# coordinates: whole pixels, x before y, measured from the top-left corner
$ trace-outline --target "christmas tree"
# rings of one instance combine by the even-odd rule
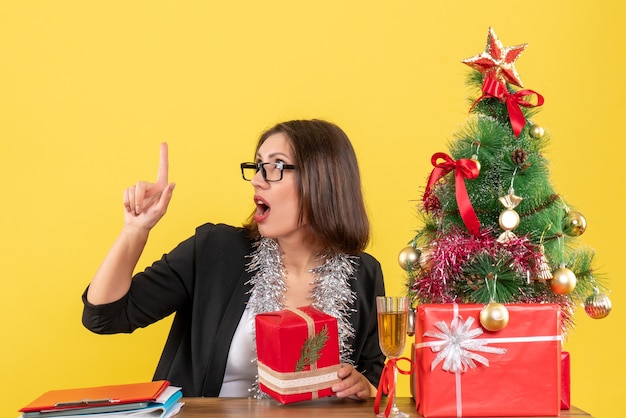
[[[490,27],[485,52],[462,61],[474,70],[468,76],[468,84],[475,94],[469,101],[470,111],[466,125],[449,141],[449,155],[442,152],[434,154],[431,159],[433,169],[426,184],[418,212],[423,224],[407,247],[400,252],[399,262],[408,273],[409,294],[414,305],[422,303],[476,303],[485,305],[486,320],[494,331],[505,326],[506,303],[555,303],[561,305],[564,334],[572,327],[575,307],[582,302],[591,318],[603,318],[610,312],[611,304],[603,284],[594,268],[594,250],[576,242],[587,226],[584,216],[554,190],[549,177],[549,163],[543,152],[550,139],[549,132],[531,120],[545,100],[538,92],[524,88],[515,67],[516,61],[527,45],[504,47]]]

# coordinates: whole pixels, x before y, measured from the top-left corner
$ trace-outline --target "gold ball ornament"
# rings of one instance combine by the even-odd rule
[[[515,211],[511,209],[506,209],[502,211],[499,217],[499,224],[502,229],[510,231],[515,229],[519,225],[520,219],[519,214]]]
[[[541,139],[545,135],[545,131],[544,128],[538,125],[533,124],[530,128],[529,131],[531,137],[535,139]]]
[[[478,157],[475,153],[473,156],[472,154],[471,160],[475,162],[478,170],[480,173],[481,167],[481,165],[479,159],[478,161]]]
[[[481,325],[488,331],[499,331],[503,329],[507,326],[509,319],[509,313],[506,307],[500,303],[490,302],[481,311],[479,317]]]
[[[415,248],[411,246],[407,246],[401,250],[398,257],[398,261],[401,267],[406,270],[414,269],[418,267],[420,262],[421,252]]]
[[[580,212],[574,211],[568,211],[565,217],[563,231],[566,235],[574,237],[582,235],[586,231],[587,223],[585,218]]]
[[[599,292],[596,288],[593,294],[586,298],[584,305],[585,312],[593,319],[600,319],[604,318],[609,315],[612,308],[612,304],[611,301],[607,295]]]
[[[577,280],[575,274],[571,270],[563,266],[552,272],[552,278],[550,281],[550,286],[554,292],[560,295],[566,295],[572,292],[576,285]]]

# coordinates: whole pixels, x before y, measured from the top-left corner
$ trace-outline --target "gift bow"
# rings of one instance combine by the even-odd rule
[[[472,206],[465,185],[465,179],[473,179],[479,176],[479,170],[477,164],[474,160],[463,158],[455,161],[447,154],[441,152],[433,154],[431,158],[431,163],[434,167],[430,175],[423,197],[423,201],[426,202],[432,193],[432,189],[439,179],[451,171],[455,170],[455,188],[457,204],[462,218],[467,228],[474,235],[478,235],[480,228],[480,223]],[[437,162],[442,158],[445,162]]]
[[[394,404],[395,390],[396,383],[395,374],[395,368],[402,374],[407,375],[413,373],[413,363],[408,357],[400,357],[398,358],[390,358],[385,365],[381,375],[374,404],[374,413],[378,414],[380,410],[380,404],[383,393],[388,395],[388,401],[384,413],[386,418],[390,415],[391,409]],[[410,365],[410,370],[403,370],[396,364],[402,360],[408,361]]]
[[[526,120],[520,106],[529,107],[537,107],[543,105],[544,99],[542,95],[530,89],[520,90],[512,94],[508,92],[504,84],[493,77],[486,77],[483,83],[482,89],[484,94],[476,100],[470,109],[470,112],[478,102],[486,98],[496,98],[506,103],[508,114],[515,137],[518,137],[526,122]],[[523,97],[537,95],[537,103],[533,104],[525,100]]]
[[[489,360],[476,352],[482,352],[500,354],[504,354],[506,349],[487,346],[488,340],[482,339],[477,341],[475,338],[483,333],[482,327],[471,329],[475,319],[471,317],[464,322],[460,316],[455,316],[449,327],[444,321],[438,321],[433,325],[442,332],[428,331],[423,335],[441,340],[429,343],[432,351],[438,353],[436,357],[431,364],[431,370],[434,370],[439,363],[443,361],[442,369],[453,373],[464,372],[469,368],[476,368],[475,361],[489,367]]]

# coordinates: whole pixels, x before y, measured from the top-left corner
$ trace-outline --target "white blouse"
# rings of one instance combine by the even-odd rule
[[[257,369],[255,342],[253,338],[254,332],[254,315],[246,308],[241,318],[232,340],[229,351],[223,383],[218,397],[248,397],[251,395],[250,391],[256,379]]]

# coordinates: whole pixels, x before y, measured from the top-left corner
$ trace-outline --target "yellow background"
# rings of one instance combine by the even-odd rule
[[[257,136],[264,129],[283,119],[319,117],[334,121],[346,130],[357,149],[374,236],[369,251],[382,262],[389,294],[401,292],[405,276],[396,258],[417,227],[416,204],[430,170],[430,155],[445,150],[453,132],[465,123],[468,109],[465,77],[470,68],[459,62],[484,50],[488,27],[493,26],[504,45],[530,44],[516,64],[524,85],[543,94],[547,100],[535,120],[553,135],[548,152],[555,189],[586,216],[589,228],[579,241],[596,249],[598,265],[612,288],[613,313],[605,320],[591,320],[579,309],[576,328],[565,345],[572,355],[572,403],[602,418],[617,417],[626,393],[624,382],[624,260],[623,256],[625,75],[624,49],[626,6],[616,1],[377,1],[351,0],[285,1],[19,0],[0,4],[0,176],[2,183],[0,218],[0,277],[2,285],[0,309],[0,417],[16,416],[17,409],[48,389],[150,380],[169,326],[169,319],[131,335],[95,336],[81,326],[81,294],[122,225],[122,189],[138,180],[153,180],[156,175],[159,141],[170,143],[170,179],[178,184],[168,214],[154,231],[140,264],[142,268],[194,232],[194,227],[206,221],[240,224],[252,207],[250,185],[239,178],[238,163],[250,159]],[[400,395],[408,396],[408,378],[402,378]]]

